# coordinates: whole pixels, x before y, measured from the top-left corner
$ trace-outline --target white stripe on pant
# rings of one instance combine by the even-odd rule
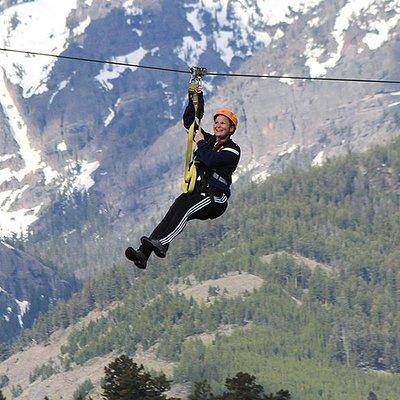
[[[174,230],[168,235],[164,238],[160,239],[161,244],[164,245],[171,242],[174,238],[180,234],[180,233],[184,228],[187,222],[190,215],[199,210],[211,204],[211,199],[209,196],[204,199],[190,208],[183,217],[182,219]]]

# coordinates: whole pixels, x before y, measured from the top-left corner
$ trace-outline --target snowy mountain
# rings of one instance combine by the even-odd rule
[[[0,211],[1,219],[0,236],[24,238],[33,233],[32,251],[68,269],[94,269],[120,259],[122,249],[144,225],[157,215],[178,191],[183,157],[184,135],[180,120],[186,98],[188,75],[14,53],[0,51]],[[396,0],[334,1],[200,0],[194,1],[156,0],[66,0],[62,2],[35,0],[3,2],[0,17],[0,47],[185,70],[193,64],[206,65],[210,71],[321,77],[325,76],[385,79],[398,79],[400,1]],[[243,149],[243,157],[236,178],[239,182],[258,181],[290,164],[298,166],[317,165],[342,152],[365,149],[396,137],[399,125],[400,85],[325,83],[284,79],[217,78],[209,76],[205,80],[208,113],[222,104],[238,111],[240,124],[236,139]],[[70,201],[81,193],[89,193],[86,201]],[[204,125],[211,126],[209,114]],[[83,250],[74,255],[77,245]]]

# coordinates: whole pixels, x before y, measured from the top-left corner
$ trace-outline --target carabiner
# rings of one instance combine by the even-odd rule
[[[207,73],[207,68],[204,67],[194,66],[190,68],[191,76],[190,83],[195,82],[199,83],[199,85],[202,81],[203,75],[204,77]]]

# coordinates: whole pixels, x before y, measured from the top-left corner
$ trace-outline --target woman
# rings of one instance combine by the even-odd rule
[[[174,202],[165,216],[149,237],[143,236],[141,240],[141,245],[136,251],[131,247],[127,248],[125,252],[126,257],[133,262],[138,268],[145,269],[149,257],[153,251],[158,257],[165,258],[170,242],[180,234],[186,225],[187,221],[194,219],[204,220],[217,218],[225,212],[230,194],[230,186],[232,182],[232,175],[236,169],[240,158],[240,147],[232,141],[231,137],[234,133],[238,124],[238,119],[234,113],[227,109],[220,109],[214,113],[213,135],[202,130],[197,130],[193,140],[198,144],[194,155],[198,176],[193,193],[183,193]],[[195,118],[195,108],[189,92],[189,103],[184,112],[183,121],[185,128],[189,129]],[[202,92],[198,92],[199,105],[197,117],[202,117],[204,106],[204,101]]]

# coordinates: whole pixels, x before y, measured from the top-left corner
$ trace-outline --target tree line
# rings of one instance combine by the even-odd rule
[[[106,400],[182,400],[176,397],[168,397],[167,393],[171,388],[172,381],[167,379],[164,374],[152,376],[152,374],[146,371],[143,365],[139,365],[126,355],[121,355],[105,367],[105,374],[101,383],[102,392],[101,397]],[[195,383],[192,392],[187,399],[191,400],[290,400],[292,395],[286,390],[281,390],[275,394],[274,393],[266,394],[263,387],[256,383],[256,377],[247,373],[239,372],[233,377],[227,379],[225,384],[226,390],[220,394],[214,394],[210,386],[206,380]],[[76,391],[74,395],[74,400],[93,400],[89,394],[94,385],[87,384],[82,386],[80,390]],[[0,391],[0,400],[6,400],[1,390]],[[43,400],[51,400],[47,395]]]

